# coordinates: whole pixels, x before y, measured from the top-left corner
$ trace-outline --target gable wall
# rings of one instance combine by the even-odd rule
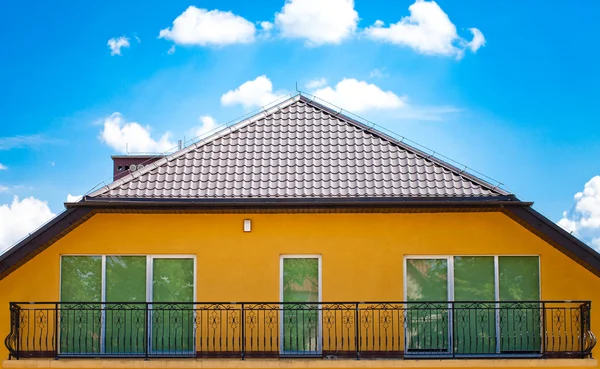
[[[196,301],[279,301],[279,270],[281,254],[322,254],[322,301],[346,301],[403,300],[403,259],[405,255],[498,255],[530,254],[541,255],[541,298],[545,300],[593,300],[592,330],[600,335],[600,279],[518,224],[502,213],[429,213],[347,214],[97,214],[0,282],[0,339],[4,339],[9,332],[9,301],[55,301],[59,300],[60,254],[195,254],[197,259]],[[243,219],[252,219],[252,233],[242,232]],[[5,346],[0,345],[0,359],[8,356]]]

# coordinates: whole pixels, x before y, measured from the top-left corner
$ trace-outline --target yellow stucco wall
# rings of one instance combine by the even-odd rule
[[[593,300],[592,331],[600,334],[600,279],[518,224],[502,213],[396,213],[200,214],[97,214],[0,282],[0,339],[4,339],[9,330],[8,302],[13,301],[54,301],[59,299],[59,280],[60,254],[195,254],[197,259],[196,301],[279,301],[280,254],[322,254],[322,297],[324,301],[403,300],[403,260],[405,255],[482,255],[527,254],[541,255],[541,298],[545,300]],[[242,219],[252,219],[252,233],[242,232]],[[0,358],[5,359],[8,354],[5,346],[0,345]],[[600,347],[594,353],[600,356]]]

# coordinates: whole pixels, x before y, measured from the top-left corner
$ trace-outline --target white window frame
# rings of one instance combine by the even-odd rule
[[[500,257],[537,257],[538,261],[538,284],[539,290],[538,292],[539,300],[542,300],[542,292],[541,255],[537,254],[497,254],[463,255],[458,254],[454,255],[405,255],[403,262],[403,297],[404,301],[408,301],[407,269],[407,262],[409,259],[424,260],[429,260],[433,259],[438,260],[442,259],[447,261],[447,267],[448,271],[447,280],[448,302],[455,302],[454,295],[454,257],[494,257],[494,293],[496,312],[495,316],[496,324],[496,332],[497,338],[500,334],[499,304],[500,298],[499,293],[500,289],[499,266],[499,261]],[[452,335],[454,318],[450,312],[449,317],[449,353],[451,354],[454,349],[454,338]],[[500,352],[500,340],[496,338],[496,352]],[[409,336],[405,332],[405,337]],[[449,308],[452,306],[449,303]]]
[[[322,346],[321,339],[323,334],[322,329],[322,287],[323,283],[322,278],[322,255],[318,254],[280,254],[280,293],[279,298],[280,302],[283,302],[284,290],[284,283],[283,279],[284,275],[284,259],[318,259],[318,326],[317,332],[318,334],[317,341],[317,350],[316,355],[322,353]],[[284,304],[280,304],[280,329],[279,334],[281,338],[280,341],[280,353],[284,353],[284,343],[283,338],[284,330],[284,326],[283,312]]]
[[[113,254],[61,254],[59,265],[59,300],[62,304],[62,261],[63,257],[101,257],[101,298],[99,304],[104,309],[106,303],[106,261],[107,257],[117,256],[124,257],[146,257],[146,303],[149,303],[147,308],[151,308],[153,302],[152,298],[153,290],[153,259],[193,259],[193,303],[192,308],[196,309],[197,277],[197,260],[196,255],[192,254],[125,254],[115,253]],[[102,325],[100,341],[100,352],[105,352],[105,335],[106,325]],[[148,334],[151,335],[152,329],[149,321],[147,326]],[[196,333],[194,330],[194,351],[196,343]],[[102,311],[102,318],[105,322],[105,310]],[[151,337],[149,337],[148,342],[151,345]],[[146,350],[151,351],[151,346]],[[61,350],[58,346],[57,350]]]

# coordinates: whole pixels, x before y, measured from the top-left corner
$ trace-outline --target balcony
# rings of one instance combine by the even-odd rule
[[[240,358],[407,359],[436,358],[440,359],[497,358],[589,358],[597,340],[590,330],[591,303],[587,301],[544,301],[504,302],[425,302],[251,303],[41,303],[10,303],[11,331],[4,341],[12,359],[39,358]]]

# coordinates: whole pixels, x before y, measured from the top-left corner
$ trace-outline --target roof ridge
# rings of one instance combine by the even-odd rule
[[[343,107],[338,111],[316,101],[316,95],[312,99],[300,93],[275,104],[235,123],[225,126],[201,140],[195,142],[176,152],[169,154],[137,171],[131,173],[86,195],[85,198],[96,198],[153,171],[154,170],[191,152],[199,149],[222,137],[227,136],[243,128],[268,117],[296,103],[301,102],[356,128],[371,136],[376,137],[401,150],[411,153],[440,167],[470,183],[487,191],[506,196],[513,195],[507,191],[486,181],[435,156],[435,151],[430,154],[403,141],[405,137],[399,140],[377,128],[374,122],[371,127],[344,113]]]
[[[111,190],[117,187],[143,175],[159,167],[168,162],[188,153],[193,150],[206,145],[211,142],[227,134],[230,134],[252,123],[286,107],[301,99],[301,94],[297,94],[289,98],[266,109],[264,109],[249,117],[237,122],[230,126],[226,125],[214,133],[179,150],[171,154],[165,155],[160,159],[145,166],[140,170],[135,171],[121,178],[106,185],[91,193],[83,197],[95,197],[103,193]],[[259,117],[262,113],[265,116]],[[264,106],[270,106],[268,104]]]
[[[371,127],[345,114],[342,114],[343,108],[338,112],[325,105],[321,104],[313,99],[302,96],[301,100],[312,105],[316,108],[324,110],[337,117],[342,117],[346,122],[357,126],[362,129],[403,149],[430,160],[439,165],[452,172],[456,172],[460,176],[465,178],[473,182],[490,190],[495,191],[503,195],[511,195],[511,193],[489,182],[453,165],[435,156],[435,153],[429,154],[415,147],[397,139],[373,127]]]

